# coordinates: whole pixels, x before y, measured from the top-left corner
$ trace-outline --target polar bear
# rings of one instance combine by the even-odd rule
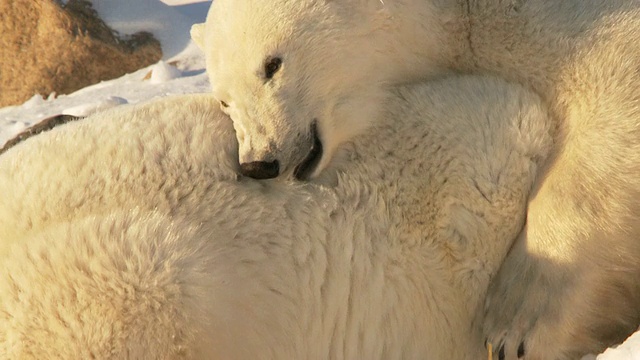
[[[452,73],[491,73],[527,86],[540,95],[555,119],[555,145],[530,201],[526,227],[494,283],[487,302],[486,333],[499,358],[557,359],[574,358],[590,350],[595,352],[626,337],[640,322],[640,202],[640,82],[640,2],[633,0],[496,0],[478,1],[444,0],[369,1],[324,0],[217,0],[212,4],[206,23],[192,28],[192,35],[205,51],[213,94],[233,120],[239,143],[239,157],[244,174],[257,178],[293,175],[300,179],[314,178],[332,162],[336,147],[367,129],[381,112],[383,86],[421,79],[432,79]]]
[[[480,318],[487,287],[523,224],[527,198],[540,166],[551,147],[551,120],[539,97],[521,87],[494,78],[458,77],[436,82],[388,89],[378,123],[336,152],[334,165],[311,183],[280,179],[259,181],[239,175],[238,146],[231,122],[210,95],[191,95],[113,109],[26,140],[0,156],[0,188],[5,189],[0,209],[0,274],[0,312],[0,358],[79,358],[334,359],[477,359],[484,354]]]

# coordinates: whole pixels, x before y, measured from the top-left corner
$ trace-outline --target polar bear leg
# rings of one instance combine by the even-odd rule
[[[508,255],[490,289],[486,305],[485,333],[488,341],[493,346],[495,358],[500,360],[511,359],[562,359],[565,345],[562,334],[569,326],[560,324],[561,320],[559,314],[564,312],[562,306],[570,293],[575,291],[575,279],[570,273],[558,266],[552,266],[549,262],[531,255],[526,251],[526,228]],[[544,335],[550,335],[554,333],[551,339],[546,339]]]
[[[587,353],[599,353],[607,347],[622,341],[637,327],[640,320],[640,288],[638,262],[640,255],[640,242],[637,237],[640,227],[635,219],[640,212],[637,204],[626,203],[621,207],[621,199],[637,199],[640,195],[634,185],[620,186],[622,178],[594,176],[594,180],[588,189],[583,189],[588,180],[576,184],[563,174],[577,174],[578,179],[587,179],[586,173],[595,171],[582,166],[584,162],[565,158],[557,161],[556,166],[533,195],[528,211],[527,224],[507,256],[489,290],[487,298],[484,331],[495,351],[496,360],[523,359],[531,360],[576,359]],[[619,174],[633,173],[631,168]]]
[[[623,340],[637,328],[640,321],[640,177],[640,81],[638,66],[640,24],[636,12],[628,12],[606,19],[599,25],[603,31],[580,48],[563,72],[562,82],[555,84],[554,102],[567,105],[562,112],[562,125],[557,128],[556,148],[530,197],[525,228],[508,254],[488,292],[484,326],[485,333],[496,351],[496,359],[545,359],[575,359],[586,353],[597,353]]]
[[[618,343],[632,332],[638,323],[636,306],[623,292],[637,292],[637,286],[628,282],[629,273],[624,271],[604,270],[595,265],[593,269],[556,265],[546,260],[529,256],[523,246],[527,241],[519,241],[507,258],[489,293],[485,327],[485,332],[495,351],[496,359],[576,359],[588,353],[599,353],[607,347]]]

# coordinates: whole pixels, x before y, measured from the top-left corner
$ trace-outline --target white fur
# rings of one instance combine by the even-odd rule
[[[366,5],[362,2],[325,1],[287,1],[265,2],[261,0],[234,1],[224,0],[212,3],[207,22],[203,25],[197,25],[192,35],[205,51],[207,58],[207,68],[216,98],[228,104],[223,110],[231,116],[238,137],[240,162],[279,160],[282,174],[288,175],[303,159],[309,151],[312,141],[309,134],[312,121],[317,120],[324,151],[321,162],[315,172],[316,176],[328,163],[338,146],[363,131],[378,115],[383,95],[381,87],[387,80],[401,78],[416,80],[410,76],[417,65],[423,68],[437,66],[425,56],[410,56],[398,46],[397,62],[390,64],[388,47],[393,46],[386,36],[393,21],[384,4],[376,1]],[[280,71],[270,80],[265,80],[263,67],[266,59],[279,55],[283,61]],[[412,36],[407,45],[418,48],[437,48],[434,38],[425,36],[419,40]],[[376,38],[380,43],[371,48],[370,38]]]
[[[229,113],[248,145],[240,146],[240,157],[274,157],[291,166],[307,153],[309,146],[292,135],[300,132],[304,134],[312,119],[318,119],[326,151],[316,175],[331,162],[335,147],[368,127],[378,115],[379,93],[384,84],[436,77],[452,72],[491,73],[528,86],[542,96],[555,120],[555,147],[531,199],[526,227],[490,293],[485,328],[490,341],[510,359],[516,358],[521,343],[528,359],[572,359],[590,351],[597,352],[624,339],[640,322],[640,214],[640,152],[640,3],[636,0],[399,0],[379,1],[301,0],[297,1],[215,0],[200,36],[216,97],[233,104]],[[267,84],[259,80],[261,61],[276,52],[284,59],[282,71]],[[276,145],[255,153],[257,143]],[[263,133],[257,128],[275,129]],[[615,310],[601,312],[604,306]]]
[[[0,358],[76,358],[336,359],[477,359],[482,355],[480,314],[488,284],[523,224],[527,194],[550,145],[549,122],[539,99],[521,88],[495,79],[463,77],[388,91],[379,120],[371,130],[337,150],[335,166],[322,173],[315,184],[275,180],[261,182],[238,176],[237,145],[229,119],[216,109],[211,96],[192,96],[167,99],[140,106],[124,106],[31,138],[0,156],[0,188],[6,189],[0,208],[0,274],[0,325]]]

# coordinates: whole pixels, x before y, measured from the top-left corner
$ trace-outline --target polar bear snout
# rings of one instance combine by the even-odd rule
[[[298,132],[294,135],[286,136],[295,131],[283,131],[277,135],[286,134],[278,137],[270,136],[248,136],[244,131],[236,132],[239,145],[239,153],[240,173],[245,176],[259,180],[272,179],[286,174],[291,175],[297,180],[304,181],[309,179],[318,171],[319,165],[324,154],[324,147],[320,137],[317,123],[314,119],[306,131]]]
[[[280,168],[278,160],[274,160],[269,162],[265,161],[256,161],[245,163],[240,164],[240,171],[242,175],[256,179],[271,179],[277,177],[279,173]]]
[[[276,178],[280,175],[283,163],[282,156],[277,140],[265,134],[254,131],[245,131],[246,127],[241,126],[238,122],[234,122],[234,127],[236,130],[236,136],[238,143],[238,158],[240,169],[240,173],[244,176],[260,180]]]

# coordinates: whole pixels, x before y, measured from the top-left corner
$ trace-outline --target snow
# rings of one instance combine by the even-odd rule
[[[149,31],[162,43],[164,59],[172,58],[184,50],[190,41],[189,29],[194,22],[185,12],[177,11],[170,6],[157,0],[92,0],[92,5],[104,21],[113,29],[123,35],[127,35],[142,31]],[[200,8],[206,13],[207,7]]]
[[[211,0],[92,0],[93,5],[100,15],[110,26],[124,36],[140,31],[150,31],[162,44],[164,55],[162,60],[156,64],[113,80],[106,81],[90,86],[68,95],[51,94],[45,98],[37,94],[22,105],[0,108],[0,148],[9,140],[27,128],[46,118],[62,114],[66,115],[85,116],[104,109],[129,103],[137,103],[168,95],[177,94],[208,92],[210,87],[205,72],[204,56],[190,39],[189,31],[192,24],[203,22]],[[584,357],[583,360],[640,360],[640,329],[624,343],[597,356],[591,355]]]
[[[631,336],[622,344],[616,347],[609,348],[603,353],[597,356],[592,355],[586,356],[581,360],[640,360],[640,328],[638,331]]]
[[[211,1],[209,0],[195,0],[197,2],[192,2],[193,0],[163,0],[163,2],[173,6],[173,8],[177,10],[189,18],[195,19],[197,23],[201,23],[205,21],[207,12],[209,8]]]
[[[82,116],[86,116],[97,111],[127,103],[136,103],[174,94],[208,92],[210,87],[204,69],[204,56],[197,46],[190,40],[189,30],[192,25],[203,21],[211,1],[175,0],[176,6],[171,6],[157,0],[93,0],[93,5],[105,21],[122,35],[127,35],[140,31],[148,31],[158,38],[162,45],[164,56],[160,62],[119,78],[92,85],[68,95],[51,94],[45,98],[36,94],[22,105],[0,108],[0,147],[20,132],[46,118],[60,114]]]
[[[115,96],[110,96],[108,97],[97,101],[84,103],[64,110],[61,113],[64,115],[71,115],[79,117],[85,117],[93,113],[113,107],[118,105],[127,104],[128,102],[127,100],[121,97]]]
[[[172,6],[187,5],[193,4],[196,3],[208,3],[211,1],[209,0],[160,0],[164,3]]]

